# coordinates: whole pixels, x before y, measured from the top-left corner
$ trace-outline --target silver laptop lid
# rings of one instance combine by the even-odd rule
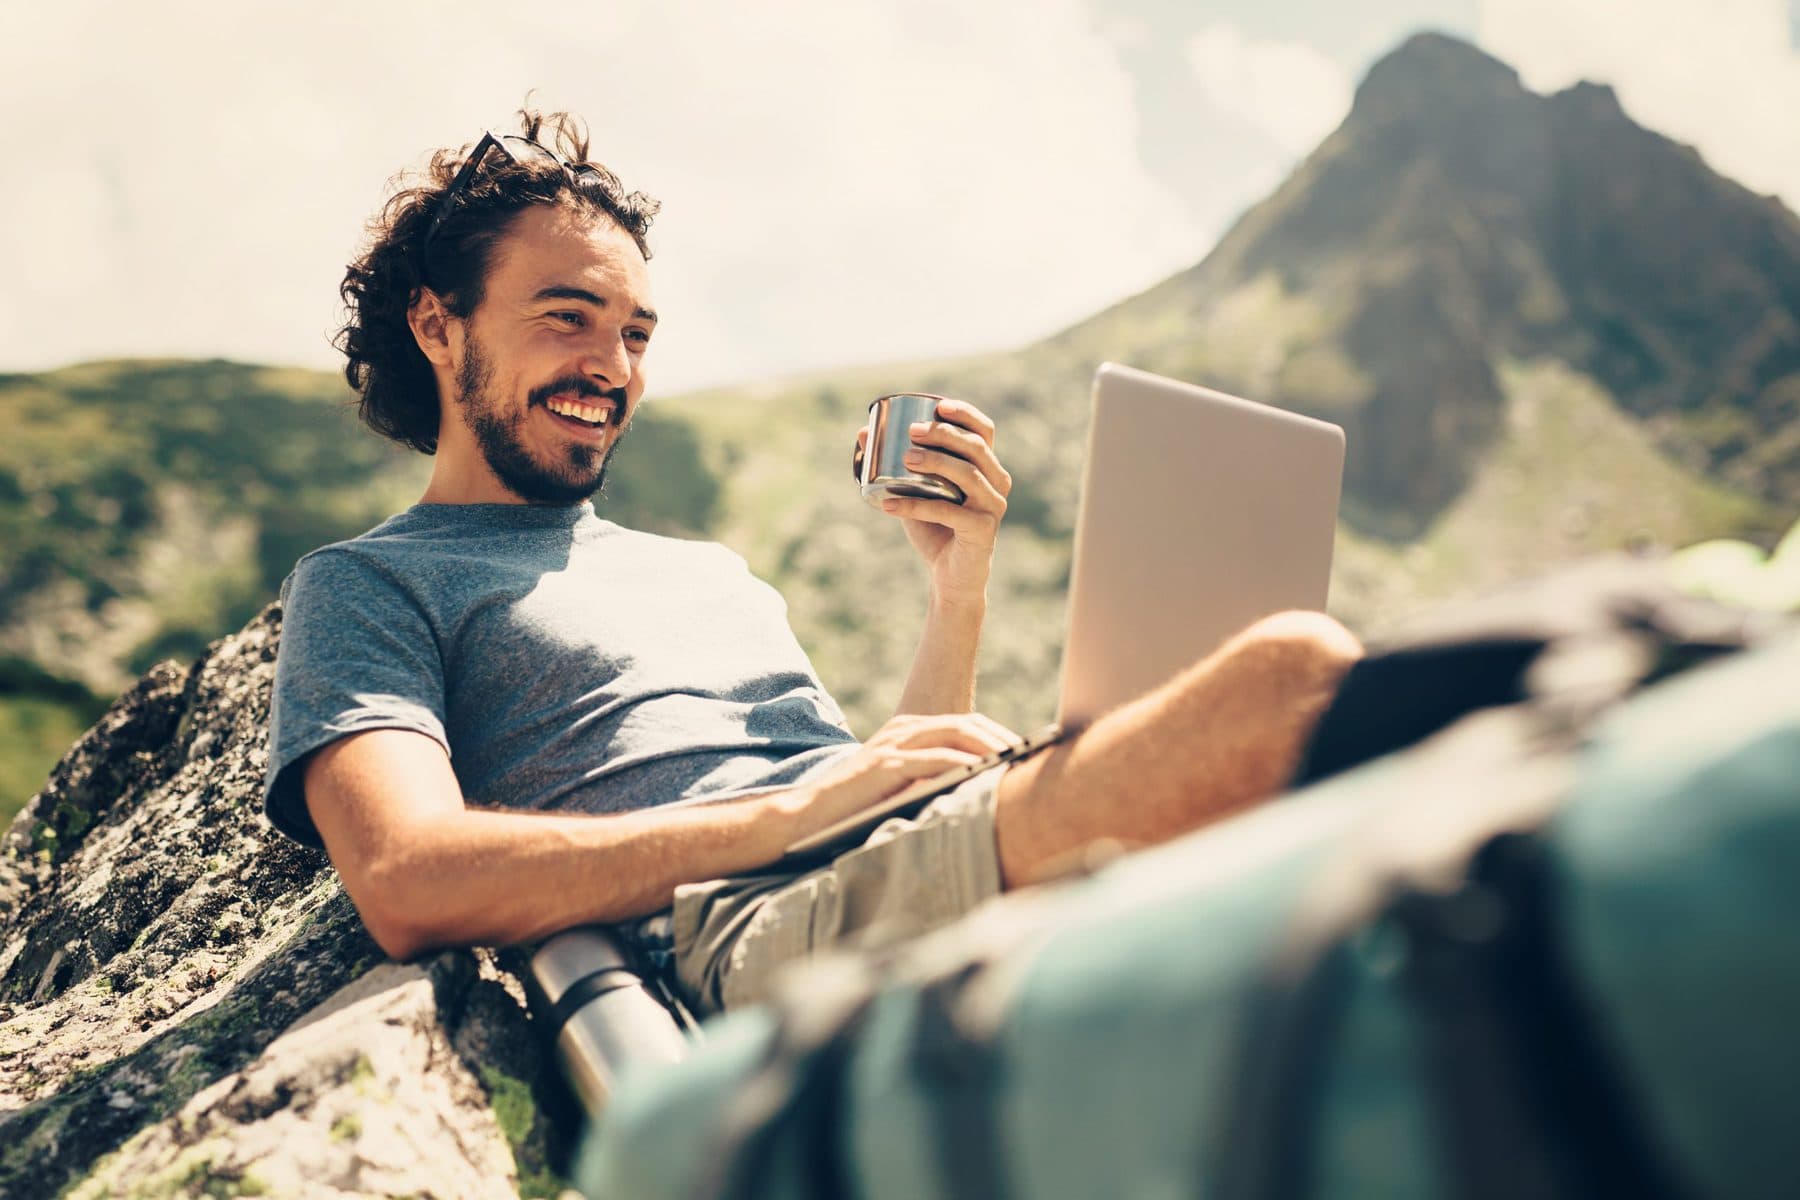
[[[1095,376],[1092,416],[1073,559],[1058,721],[1070,730],[1168,680],[1262,616],[1288,609],[1325,609],[1344,459],[1344,432],[1336,425],[1107,362]]]

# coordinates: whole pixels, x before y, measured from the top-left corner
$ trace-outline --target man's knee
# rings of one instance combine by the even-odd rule
[[[1305,610],[1289,610],[1264,617],[1245,629],[1234,641],[1243,652],[1324,672],[1330,679],[1339,676],[1365,654],[1360,641],[1338,621],[1322,612]]]

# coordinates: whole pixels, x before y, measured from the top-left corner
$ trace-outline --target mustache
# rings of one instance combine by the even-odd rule
[[[571,392],[579,397],[614,401],[621,415],[626,410],[627,400],[625,388],[603,389],[591,379],[583,376],[568,376],[533,389],[528,395],[528,403],[535,405],[544,403],[553,396]]]

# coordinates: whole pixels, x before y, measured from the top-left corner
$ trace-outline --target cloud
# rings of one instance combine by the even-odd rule
[[[1354,87],[1348,71],[1321,51],[1305,43],[1256,37],[1227,22],[1213,22],[1202,28],[1187,41],[1187,58],[1197,81],[1211,104],[1259,129],[1288,154],[1298,156],[1309,152],[1343,120],[1351,105]]]
[[[680,0],[496,13],[487,4],[314,2],[32,6],[0,54],[0,103],[46,121],[6,123],[0,147],[16,170],[0,206],[0,251],[10,268],[0,295],[0,364],[18,369],[108,354],[212,354],[329,366],[337,281],[390,175],[436,145],[473,140],[484,126],[504,122],[528,90],[585,114],[594,129],[597,156],[666,205],[652,237],[658,306],[667,319],[654,357],[664,389],[850,361],[972,350],[1028,340],[1159,278],[1204,250],[1201,229],[1137,159],[1131,82],[1077,0],[1000,0],[980,5],[894,0],[784,0],[758,5]]]
[[[1706,5],[1684,0],[1483,0],[1478,37],[1483,47],[1517,67],[1528,86],[1541,91],[1559,90],[1585,78],[1613,85],[1627,111],[1642,124],[1698,148],[1714,168],[1759,191],[1780,195],[1790,208],[1800,211],[1800,136],[1796,135],[1795,113],[1800,113],[1800,54],[1792,43],[1789,0],[1718,0]]]

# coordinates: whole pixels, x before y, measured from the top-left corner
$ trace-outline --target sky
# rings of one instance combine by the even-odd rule
[[[1634,119],[1697,147],[1715,168],[1800,210],[1800,0],[1111,0],[640,0],[539,9],[440,1],[160,2],[11,5],[0,47],[0,152],[11,166],[0,202],[0,370],[27,371],[112,356],[207,356],[334,369],[339,279],[396,172],[421,165],[432,147],[472,143],[486,127],[505,127],[525,97],[584,115],[599,159],[665,206],[651,234],[654,296],[663,321],[652,356],[652,389],[670,392],[833,366],[1001,349],[1040,338],[1199,261],[1236,216],[1271,190],[1344,116],[1367,65],[1421,28],[1462,36],[1517,67],[1529,87],[1553,91],[1585,78],[1613,84]]]

